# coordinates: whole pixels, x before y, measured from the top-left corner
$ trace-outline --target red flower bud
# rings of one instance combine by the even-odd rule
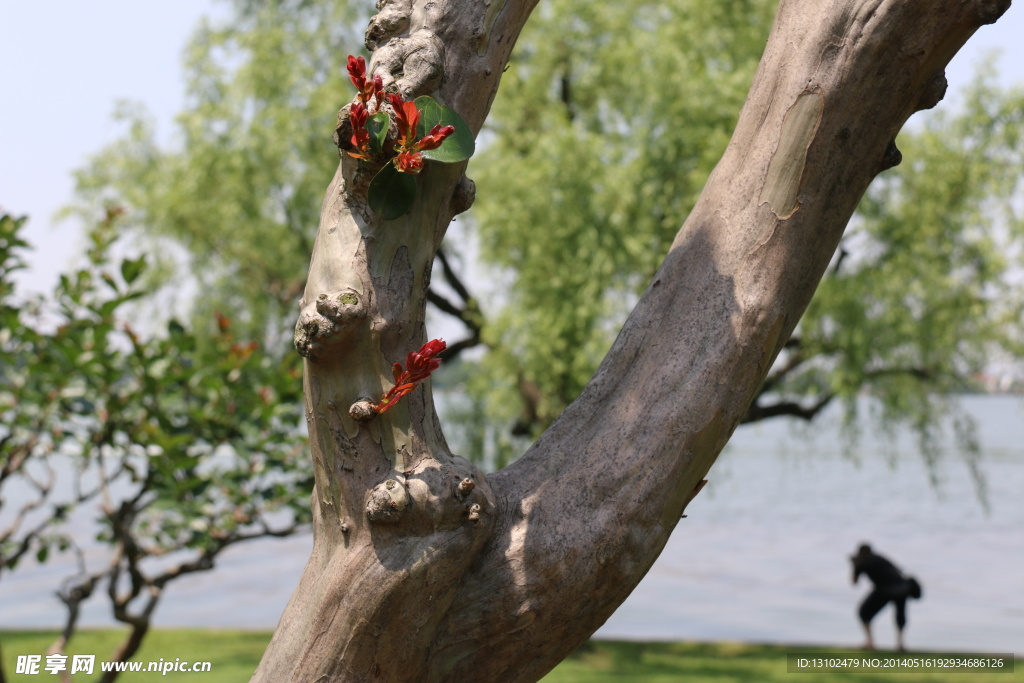
[[[353,134],[351,137],[351,142],[353,146],[360,150],[360,155],[356,158],[363,158],[369,154],[368,147],[370,140],[370,133],[364,128],[353,130]]]
[[[437,149],[447,137],[454,133],[455,129],[452,125],[442,126],[438,124],[431,129],[429,134],[420,139],[416,144],[416,148],[421,151]]]
[[[414,138],[420,115],[418,108],[416,106],[415,102],[404,102],[403,107],[404,119],[406,123],[407,137]]]
[[[411,150],[415,139],[417,126],[419,119],[419,111],[414,102],[403,102],[401,98],[398,94],[390,93],[390,101],[395,113],[395,118],[400,132],[399,147],[404,150]]]
[[[419,152],[413,151],[403,151],[398,154],[394,161],[396,168],[401,172],[413,174],[419,173],[423,169],[424,161],[422,156]]]
[[[375,75],[373,81],[373,91],[377,110],[379,111],[381,103],[385,95],[383,87],[382,77],[379,75]]]
[[[369,148],[370,137],[369,132],[365,129],[365,125],[368,119],[368,112],[366,106],[361,102],[356,102],[351,105],[349,119],[352,129],[352,134],[350,139],[351,145],[360,151],[356,152],[349,152],[350,156],[360,159],[371,159],[371,154]]]
[[[350,79],[358,91],[357,95],[359,102],[366,104],[375,97],[378,108],[383,95],[383,84],[380,76],[374,76],[372,80],[367,80],[366,64],[363,57],[356,57],[349,55],[347,67]]]
[[[364,58],[362,56],[356,57],[349,54],[347,64],[347,68],[350,79],[353,84],[360,93],[364,91],[366,84],[366,67]]]
[[[440,366],[441,360],[436,357],[448,347],[442,339],[435,339],[426,343],[417,351],[408,353],[406,360],[407,369],[403,371],[401,364],[395,363],[392,368],[395,379],[395,385],[382,397],[382,401],[374,408],[378,414],[383,413],[415,388],[416,384],[428,378],[430,374]]]
[[[442,339],[436,339],[430,341],[423,345],[417,353],[418,355],[431,358],[435,357],[448,348],[446,342]]]
[[[368,119],[368,110],[362,102],[357,102],[351,105],[349,119],[353,129],[363,128]]]

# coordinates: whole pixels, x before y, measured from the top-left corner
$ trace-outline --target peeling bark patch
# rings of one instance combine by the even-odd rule
[[[403,443],[396,448],[395,455],[395,462],[392,464],[396,471],[404,471],[409,469],[411,459],[409,450],[406,444]],[[399,440],[405,438],[405,434],[395,429],[396,445]]]
[[[341,491],[336,478],[331,475],[332,469],[331,464],[341,457],[333,448],[334,444],[328,440],[331,433],[330,427],[323,413],[318,413],[317,420],[316,436],[320,451],[319,455],[314,454],[314,460],[321,477],[317,480],[323,482],[322,499],[324,504],[330,506],[336,513],[340,510],[339,501],[341,497]]]
[[[391,265],[387,289],[387,301],[394,302],[408,302],[411,298],[414,285],[414,274],[409,256],[409,249],[403,244],[396,252]]]
[[[485,3],[487,8],[484,18],[482,30],[477,36],[477,55],[483,57],[486,53],[488,48],[490,36],[494,23],[499,13],[505,5],[506,0],[490,0]]]
[[[337,515],[337,510],[330,492],[329,476],[322,457],[314,455],[313,460],[314,466],[316,473],[316,479],[315,491],[320,494],[320,503],[325,507],[330,509]]]
[[[354,434],[350,434],[336,406],[332,401],[327,401],[327,419],[336,450],[338,454],[344,456],[345,464],[349,458],[358,458],[358,451],[354,443],[351,438]],[[356,428],[356,434],[358,433],[358,428]]]
[[[778,146],[771,159],[759,199],[759,204],[767,203],[778,219],[788,219],[798,208],[797,196],[806,161],[807,150],[817,130],[823,109],[823,98],[820,92],[805,92],[798,97],[785,116]]]

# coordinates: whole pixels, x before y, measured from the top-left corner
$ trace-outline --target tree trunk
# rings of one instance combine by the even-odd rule
[[[730,144],[658,272],[586,390],[520,460],[489,477],[449,452],[426,384],[371,422],[354,422],[348,408],[362,398],[378,399],[391,385],[390,367],[425,342],[424,310],[432,260],[450,219],[472,201],[472,183],[463,177],[464,166],[431,165],[418,179],[419,195],[409,215],[384,222],[365,206],[366,169],[344,157],[325,199],[295,340],[305,361],[306,410],[316,468],[314,550],[253,682],[535,682],[602,625],[648,571],[804,311],[865,188],[877,173],[900,162],[893,139],[912,112],[936,105],[945,91],[944,66],[978,26],[997,20],[1010,0],[783,0],[752,88]],[[371,23],[367,45],[377,46],[370,68],[409,97],[432,92],[479,130],[532,0],[453,3],[448,0],[394,0]],[[636,74],[645,87],[672,87],[654,74]]]

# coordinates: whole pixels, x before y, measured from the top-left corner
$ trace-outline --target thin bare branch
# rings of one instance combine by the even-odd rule
[[[820,397],[812,404],[808,406],[792,401],[781,401],[764,407],[757,402],[752,403],[741,423],[745,424],[775,417],[785,416],[794,417],[809,421],[821,412],[834,398],[835,394],[829,393]]]
[[[442,267],[442,272],[445,280],[459,296],[462,300],[464,304],[473,299],[468,290],[454,270],[446,253],[443,247],[437,250],[436,258]]]

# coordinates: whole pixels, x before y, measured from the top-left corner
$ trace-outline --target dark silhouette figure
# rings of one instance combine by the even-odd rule
[[[873,618],[891,601],[896,609],[897,643],[898,650],[903,651],[903,630],[906,624],[906,602],[908,598],[920,598],[922,594],[920,584],[912,577],[906,576],[889,560],[874,553],[868,544],[861,544],[857,553],[850,558],[853,565],[853,583],[856,584],[861,574],[865,574],[874,584],[874,588],[860,605],[859,616],[866,634],[866,649],[874,649],[870,625]]]

